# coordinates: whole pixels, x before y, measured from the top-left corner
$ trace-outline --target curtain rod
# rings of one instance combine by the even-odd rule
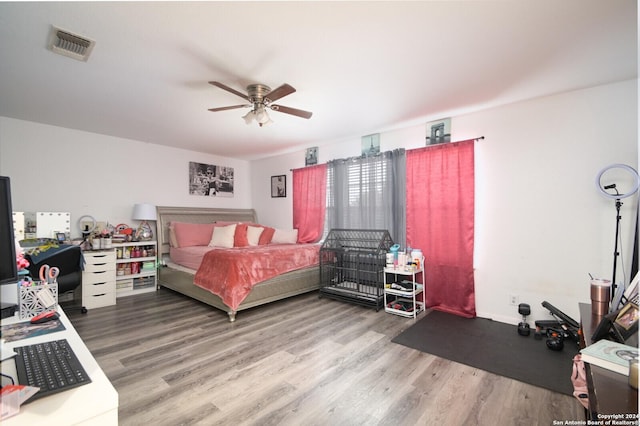
[[[482,140],[486,139],[485,138],[484,136],[480,136],[475,138],[469,139],[464,140],[472,140],[475,142]],[[313,165],[301,167],[294,169],[288,169],[291,171],[308,167],[312,167],[318,165],[316,164]],[[343,160],[347,160],[355,158],[361,158],[357,156],[353,156]],[[452,144],[455,143],[464,142],[462,141],[457,141],[453,142],[447,142]],[[435,144],[438,145],[442,145],[440,144]]]
[[[426,145],[426,147],[433,146],[445,146],[449,144],[454,144],[462,142],[464,142],[472,140],[475,142],[482,140],[486,139],[485,138],[484,136],[479,136],[481,137],[478,137],[467,139],[455,141],[448,142],[444,143],[440,143],[431,145]]]

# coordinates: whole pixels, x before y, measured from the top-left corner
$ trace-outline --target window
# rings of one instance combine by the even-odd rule
[[[395,242],[405,243],[405,210],[404,206],[405,194],[405,159],[404,150],[387,151],[377,156],[361,157],[332,161],[328,163],[327,178],[327,212],[325,224],[325,237],[330,229],[338,228],[347,229],[377,229],[388,230]]]

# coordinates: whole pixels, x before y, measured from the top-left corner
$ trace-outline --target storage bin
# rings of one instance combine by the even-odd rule
[[[155,285],[155,277],[151,276],[150,277],[146,277],[134,278],[133,281],[133,289],[147,288],[152,287]]]
[[[20,285],[19,290],[19,315],[21,319],[31,318],[57,305],[58,301],[58,287],[57,283],[33,282],[32,285]],[[43,296],[47,293],[53,299],[54,303],[48,306],[43,302],[46,300]]]

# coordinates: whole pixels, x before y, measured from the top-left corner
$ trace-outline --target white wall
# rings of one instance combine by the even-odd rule
[[[595,179],[600,169],[615,163],[627,164],[637,169],[638,149],[638,133],[637,80],[556,95],[454,117],[452,121],[453,141],[485,136],[476,146],[476,197],[475,274],[477,310],[479,316],[512,323],[521,321],[516,307],[509,305],[509,295],[516,295],[521,303],[529,303],[533,312],[528,321],[551,318],[541,304],[546,300],[575,319],[579,319],[578,302],[589,302],[589,275],[610,279],[612,274],[615,227],[615,202],[602,196],[596,188]],[[252,184],[259,192],[253,192],[253,205],[262,220],[268,220],[276,227],[292,227],[291,199],[267,199],[268,190],[257,187],[272,175],[287,174],[290,195],[291,168],[304,167],[304,150],[298,153],[252,162]],[[424,147],[425,124],[381,133],[381,150]],[[623,200],[621,229],[624,264],[628,275],[631,265],[631,247],[637,200],[635,196]],[[319,162],[361,154],[359,138],[319,147]],[[619,259],[618,270],[623,269]]]
[[[97,220],[114,224],[125,223],[131,226],[138,226],[131,218],[134,203],[147,202],[157,205],[226,208],[251,208],[251,200],[248,162],[141,142],[7,118],[0,116],[0,175],[11,176],[13,211],[57,211],[70,212],[73,221],[84,215],[91,215]],[[235,179],[234,196],[230,198],[197,196],[188,194],[188,166],[190,161],[233,167]],[[76,223],[72,223],[72,237],[79,237],[80,230]]]
[[[256,174],[256,164],[252,162],[251,167],[252,206],[260,206],[259,212],[257,208],[256,210],[258,221],[262,224],[277,228],[288,229],[292,227],[293,220],[292,209],[292,175],[290,169],[292,164],[296,164],[296,160],[297,154],[290,154],[285,156],[271,157],[263,160],[259,162],[258,167],[259,172]],[[271,176],[276,176],[279,175],[286,175],[286,197],[276,198],[271,198]]]

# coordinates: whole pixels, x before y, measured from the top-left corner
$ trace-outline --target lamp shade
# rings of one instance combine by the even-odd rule
[[[132,218],[135,220],[145,221],[149,221],[149,220],[153,221],[157,220],[156,207],[151,204],[142,203],[140,204],[135,204],[134,206]]]

